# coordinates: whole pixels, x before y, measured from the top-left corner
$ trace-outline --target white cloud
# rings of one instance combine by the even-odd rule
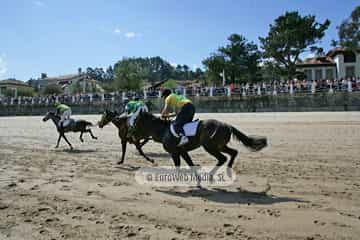
[[[117,28],[115,29],[114,29],[113,33],[117,35],[119,35],[121,32],[121,30]]]
[[[8,69],[7,68],[7,64],[4,58],[5,57],[0,56],[0,77],[6,74]]]
[[[43,7],[45,5],[44,2],[40,1],[36,0],[38,1],[34,1],[33,4],[38,7]]]
[[[174,62],[170,63],[171,66],[176,67],[177,65],[177,63],[172,63]]]
[[[134,38],[137,36],[139,36],[134,32],[126,32],[124,35],[125,37],[129,39]]]

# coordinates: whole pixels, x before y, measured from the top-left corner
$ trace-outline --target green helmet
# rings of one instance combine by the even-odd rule
[[[62,103],[58,102],[57,102],[53,105],[56,107],[57,107]]]

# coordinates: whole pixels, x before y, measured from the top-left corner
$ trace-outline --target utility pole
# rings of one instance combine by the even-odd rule
[[[226,82],[225,71],[223,68],[222,76],[223,80],[222,81],[223,86],[225,86]]]

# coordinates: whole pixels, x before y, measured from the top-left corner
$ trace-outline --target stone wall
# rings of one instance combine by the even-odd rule
[[[283,95],[249,96],[245,97],[241,96],[203,97],[196,97],[192,98],[198,112],[288,112],[311,111],[360,111],[360,92],[343,92],[339,93],[326,93]],[[44,115],[47,111],[54,110],[54,106],[38,105],[7,105],[9,106],[0,105],[0,116],[31,115]],[[82,104],[71,105],[73,114],[98,114],[104,111],[104,109],[120,110],[120,102],[107,101],[107,102],[82,103]],[[162,105],[161,99],[153,99],[151,102],[151,109],[155,112],[159,112]]]

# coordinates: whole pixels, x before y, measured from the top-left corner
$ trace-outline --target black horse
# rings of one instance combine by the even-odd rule
[[[145,137],[131,138],[128,137],[128,129],[129,131],[128,122],[128,116],[121,116],[115,111],[106,110],[103,114],[98,124],[99,127],[102,128],[106,125],[111,122],[118,128],[118,134],[121,140],[122,150],[122,155],[121,159],[118,163],[118,164],[122,164],[124,162],[126,150],[127,142],[131,143],[135,145],[139,153],[148,161],[152,163],[155,161],[146,156],[144,152],[142,150],[142,146],[146,144],[149,140],[149,137]],[[139,141],[144,140],[141,142]]]
[[[59,123],[61,119],[62,118],[53,112],[47,112],[43,119],[44,123],[50,119],[52,120],[56,127],[59,134],[59,136],[57,142],[56,149],[57,147],[58,149],[61,138],[64,138],[70,147],[71,151],[73,148],[71,144],[68,140],[65,135],[66,132],[81,132],[80,135],[80,141],[82,142],[84,141],[82,137],[84,132],[88,132],[94,140],[98,138],[93,135],[93,134],[90,128],[88,127],[93,125],[92,123],[84,120],[75,120],[71,119],[67,120],[68,122],[63,126],[64,125],[59,126]]]
[[[228,143],[232,135],[239,141],[240,141],[247,147],[254,151],[258,151],[267,146],[267,139],[264,137],[255,137],[247,136],[234,127],[228,124],[215,120],[203,120],[199,122],[198,128],[195,136],[189,138],[189,142],[181,147],[177,146],[179,140],[173,136],[170,130],[171,121],[162,119],[146,112],[141,112],[135,121],[135,128],[134,135],[151,136],[154,141],[162,143],[165,150],[170,153],[176,167],[180,167],[180,156],[184,159],[189,166],[195,166],[187,152],[195,149],[201,146],[210,154],[217,158],[218,162],[216,167],[220,167],[226,162],[227,158],[223,153],[228,153],[231,157],[227,167],[231,168],[238,153],[238,151],[227,146]]]

